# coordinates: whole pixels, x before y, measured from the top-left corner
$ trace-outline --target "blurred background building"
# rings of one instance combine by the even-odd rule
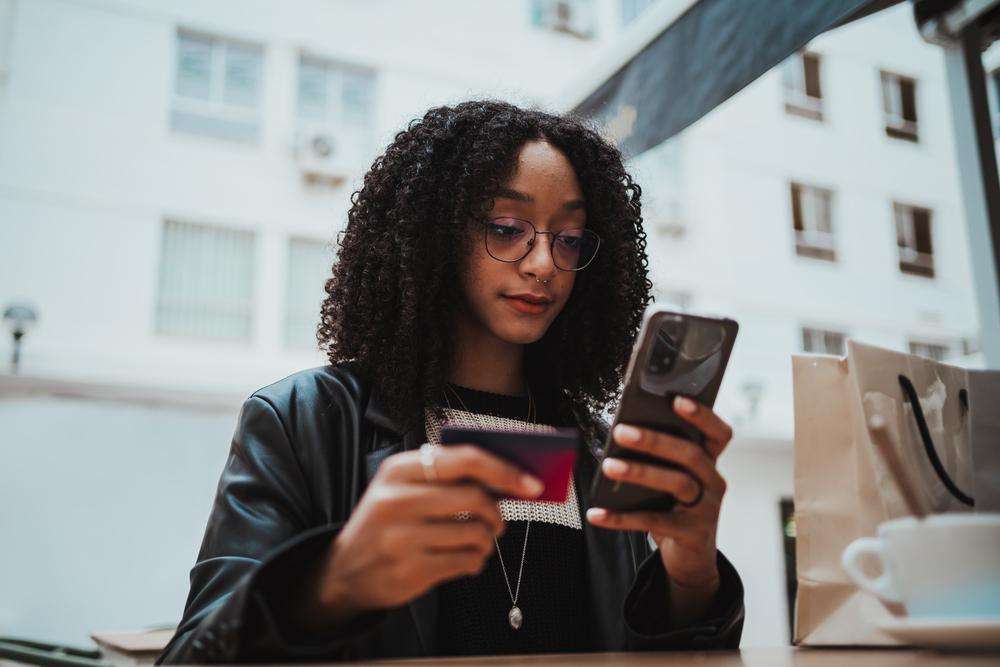
[[[0,0],[0,307],[22,302],[36,310],[38,321],[23,339],[19,372],[0,373],[0,634],[83,643],[89,630],[176,623],[180,615],[193,562],[240,403],[251,391],[304,367],[323,364],[314,335],[333,245],[360,177],[397,131],[432,106],[485,95],[556,110],[591,65],[613,59],[683,0],[352,1]],[[742,330],[717,408],[738,430],[721,467],[731,482],[719,542],[744,576],[748,593],[745,647],[788,641],[782,502],[792,497],[792,352],[842,353],[847,336],[968,366],[982,364],[942,56],[918,36],[907,4],[822,36],[677,137],[629,163],[643,189],[650,258],[659,301],[736,318]],[[0,341],[3,360],[14,351],[6,334]],[[1000,53],[987,53],[987,61],[1000,71]],[[1000,74],[992,74],[991,95],[998,97]]]

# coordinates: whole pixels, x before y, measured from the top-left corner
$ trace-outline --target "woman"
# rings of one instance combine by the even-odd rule
[[[398,135],[373,165],[353,199],[317,332],[331,365],[298,373],[253,394],[243,407],[177,634],[160,658],[161,663],[356,659],[429,655],[737,647],[743,619],[743,588],[733,567],[716,551],[715,534],[725,484],[714,465],[732,432],[709,408],[679,401],[674,409],[705,433],[706,447],[641,429],[618,426],[616,441],[679,466],[678,470],[606,459],[604,474],[674,494],[685,505],[669,513],[615,513],[588,507],[587,496],[607,426],[595,415],[615,398],[649,292],[638,187],[625,172],[618,151],[577,121],[488,100],[432,109]],[[440,425],[445,421],[528,429],[576,425],[586,434],[566,503],[532,503],[542,483],[472,445],[438,448]],[[497,502],[495,493],[521,498]]]

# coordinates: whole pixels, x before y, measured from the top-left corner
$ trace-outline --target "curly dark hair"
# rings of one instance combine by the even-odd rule
[[[394,416],[410,428],[421,422],[425,405],[437,410],[451,362],[453,316],[462,297],[458,278],[470,221],[485,220],[497,189],[514,173],[520,148],[530,140],[544,140],[565,154],[575,171],[585,199],[588,227],[599,234],[603,243],[593,263],[578,274],[570,298],[542,339],[526,347],[526,376],[536,394],[562,391],[575,415],[593,415],[618,397],[623,375],[645,306],[651,301],[640,200],[641,190],[624,168],[620,152],[581,120],[523,108],[499,101],[471,101],[433,108],[398,134],[365,175],[362,187],[352,194],[348,220],[326,290],[317,337],[332,364],[348,364],[376,387]]]

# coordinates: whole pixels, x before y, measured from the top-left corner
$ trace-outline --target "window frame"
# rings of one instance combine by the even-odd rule
[[[316,339],[311,340],[312,349],[295,339],[293,325],[297,320],[298,313],[293,311],[293,302],[291,295],[296,287],[293,283],[293,271],[292,267],[293,249],[296,244],[308,244],[318,247],[321,251],[329,256],[330,264],[325,275],[329,278],[328,272],[334,261],[334,254],[331,250],[329,241],[312,236],[299,234],[292,234],[286,237],[285,248],[287,261],[285,275],[285,285],[283,317],[283,343],[286,349],[294,351],[315,351],[317,343]],[[317,285],[319,301],[316,305],[315,318],[315,324],[319,325],[323,298],[322,294],[323,290],[321,285]]]
[[[159,338],[171,340],[192,340],[206,343],[251,344],[255,335],[257,262],[259,251],[259,235],[256,230],[190,221],[171,217],[162,219],[160,228],[156,291],[154,305],[153,333]],[[167,270],[168,232],[171,227],[199,230],[203,232],[230,234],[236,237],[243,237],[248,243],[248,256],[242,259],[248,267],[245,284],[249,286],[244,303],[229,302],[219,299],[206,300],[188,295],[177,295],[166,293],[165,274]],[[221,304],[223,310],[238,312],[245,320],[245,333],[239,335],[201,334],[190,331],[174,331],[164,323],[164,309],[178,309],[180,305],[191,309],[217,313]],[[199,275],[197,283],[205,284],[206,278]],[[189,242],[189,239],[179,238],[175,241]]]
[[[919,109],[918,82],[915,78],[884,70],[880,70],[880,80],[883,103],[883,119],[884,131],[888,137],[919,143]],[[910,84],[912,88],[912,97],[913,119],[905,118],[906,106],[903,93],[903,84]]]
[[[949,342],[918,337],[907,339],[909,353],[939,362],[947,362],[954,358],[955,346]],[[922,354],[923,351],[931,352],[935,350],[940,350],[940,356],[933,354]]]
[[[800,336],[802,351],[808,354],[824,354],[838,356],[842,356],[846,354],[847,342],[849,335],[847,331],[806,324],[800,327]],[[829,343],[831,336],[839,338],[839,345],[840,351],[831,352]],[[822,343],[822,350],[810,349],[812,343],[817,341],[813,336],[818,336]]]
[[[334,127],[346,127],[370,130],[374,127],[374,114],[376,102],[377,71],[372,68],[304,51],[299,53],[298,64],[296,75],[295,104],[296,121],[300,124],[316,124]],[[321,117],[303,114],[302,91],[303,69],[306,65],[321,68],[324,73],[324,109]],[[364,114],[357,115],[346,112],[345,94],[347,74],[359,74],[367,83],[367,107]]]
[[[171,128],[177,131],[256,144],[264,97],[265,49],[262,44],[240,39],[178,26],[175,35],[174,76],[171,105]],[[209,93],[207,99],[181,93],[181,42],[186,39],[207,42],[209,46]],[[230,49],[240,48],[254,53],[256,57],[253,102],[250,106],[226,101],[227,74],[229,63]]]
[[[933,210],[927,207],[893,201],[893,217],[896,240],[898,268],[901,274],[917,276],[928,279],[934,279],[937,272],[934,259],[934,237]],[[918,237],[916,212],[926,213],[927,226],[926,237],[929,245],[928,252],[922,252],[918,246]]]
[[[792,224],[794,235],[796,256],[833,262],[837,262],[836,235],[834,221],[834,191],[829,188],[807,184],[797,180],[791,180],[789,184]],[[828,230],[822,230],[818,220],[812,219],[818,215],[816,206],[818,201],[826,201],[825,216]],[[811,205],[806,207],[807,198]],[[798,224],[801,220],[801,230]]]
[[[807,50],[799,50],[784,62],[782,69],[782,83],[784,95],[785,111],[790,114],[822,122],[824,118],[823,75],[823,58],[818,52]],[[811,96],[808,91],[809,87],[808,74],[806,63],[806,59],[813,59],[816,63],[816,85],[819,96]]]

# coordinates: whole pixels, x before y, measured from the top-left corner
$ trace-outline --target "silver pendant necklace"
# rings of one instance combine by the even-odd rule
[[[531,522],[529,519],[526,525],[525,534],[517,580],[516,587],[512,590],[497,538],[494,537],[495,544],[500,565],[509,594],[511,598],[512,606],[508,614],[508,622],[512,629],[517,630],[522,627],[524,619],[523,611],[517,605],[522,577],[526,551]],[[526,421],[533,422],[534,412],[534,401],[529,386],[527,390],[528,402],[528,412]],[[471,412],[467,407],[459,394],[450,383],[445,383],[445,387],[450,390],[458,401],[464,411]],[[449,409],[453,408],[445,394],[445,401]]]

